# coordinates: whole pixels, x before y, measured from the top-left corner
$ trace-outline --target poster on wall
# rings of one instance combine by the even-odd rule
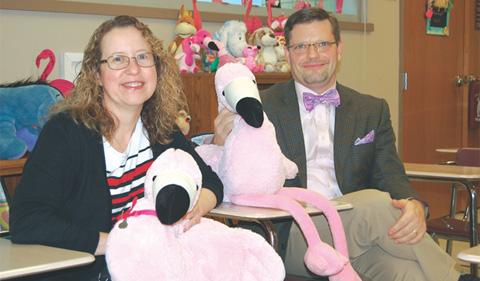
[[[427,0],[426,15],[426,33],[432,35],[449,36],[449,24],[450,12],[453,7],[453,0]]]
[[[469,104],[468,108],[468,112],[469,128],[471,129],[475,129],[479,127],[480,127],[480,80],[476,80],[469,83],[468,105]]]

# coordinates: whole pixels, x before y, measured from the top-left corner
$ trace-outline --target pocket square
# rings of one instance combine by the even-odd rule
[[[355,146],[358,145],[371,143],[373,142],[375,137],[375,133],[374,130],[372,130],[362,138],[357,138],[354,143]]]

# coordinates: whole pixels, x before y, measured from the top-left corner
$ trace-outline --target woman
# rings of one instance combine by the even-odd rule
[[[143,198],[143,184],[146,171],[154,158],[170,147],[182,149],[193,155],[202,171],[204,187],[196,207],[185,217],[189,220],[185,230],[199,222],[200,218],[222,201],[223,187],[219,179],[194,151],[190,144],[175,125],[175,119],[179,110],[186,107],[186,103],[177,69],[172,57],[162,47],[162,43],[156,39],[149,28],[134,17],[120,16],[103,23],[93,34],[86,48],[81,70],[71,97],[56,105],[52,115],[42,131],[35,148],[26,163],[22,179],[17,188],[12,208],[11,221],[12,241],[16,243],[36,243],[87,252],[97,255],[94,265],[51,274],[45,277],[60,280],[108,280],[108,274],[104,259],[105,245],[109,232],[119,216],[130,207],[135,197]]]

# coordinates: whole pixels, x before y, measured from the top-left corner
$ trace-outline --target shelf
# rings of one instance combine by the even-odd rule
[[[9,176],[20,175],[22,174],[24,165],[26,161],[26,158],[20,158],[22,159],[10,160],[0,160],[0,176]]]
[[[103,15],[113,16],[125,14],[137,17],[145,18],[166,19],[177,20],[178,14],[178,9],[127,5],[110,4],[76,1],[44,0],[40,1],[36,0],[0,0],[0,9],[19,10],[47,12],[73,13],[80,14]],[[211,12],[203,11],[201,16],[203,21],[210,22],[224,22],[228,20],[238,20],[243,21],[243,15],[239,14]],[[340,26],[342,30],[359,31],[363,31],[370,32],[374,31],[374,25],[371,23],[348,22],[340,21]],[[258,16],[262,22],[267,22],[267,16]]]

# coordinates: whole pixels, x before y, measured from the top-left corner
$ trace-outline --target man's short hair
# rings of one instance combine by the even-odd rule
[[[314,21],[319,21],[328,20],[330,23],[332,28],[332,32],[337,43],[340,42],[340,29],[339,24],[336,18],[323,9],[319,8],[310,8],[306,9],[301,9],[289,16],[284,29],[286,44],[288,47],[290,44],[290,34],[296,24],[310,23]]]

